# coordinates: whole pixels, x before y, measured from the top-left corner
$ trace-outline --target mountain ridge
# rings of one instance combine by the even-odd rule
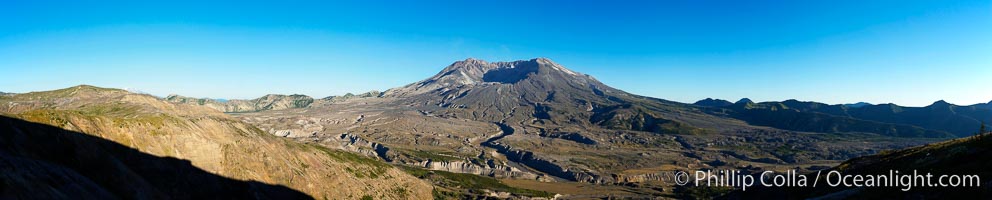
[[[174,94],[172,94],[162,99],[169,102],[202,105],[224,112],[255,112],[265,110],[278,110],[307,107],[314,102],[313,98],[305,95],[295,94],[291,95],[269,94],[255,99],[247,100],[228,100],[223,102],[212,99],[184,97]]]
[[[874,105],[870,104],[861,106],[853,107],[842,104],[831,105],[812,101],[800,101],[792,99],[780,102],[764,102],[753,104],[749,107],[741,106],[712,106],[697,102],[698,106],[721,108],[733,110],[739,113],[753,113],[759,111],[771,111],[776,109],[793,110],[803,115],[811,116],[819,115],[823,118],[833,118],[837,119],[850,118],[868,123],[878,122],[879,123],[900,124],[918,127],[924,129],[945,132],[952,134],[956,137],[962,137],[975,135],[969,127],[976,127],[983,121],[992,119],[992,110],[984,104],[978,104],[967,106],[955,105],[942,100],[937,101],[930,105],[922,107],[905,107],[894,104],[880,104]],[[775,119],[775,115],[765,115],[762,119]],[[737,116],[743,120],[749,116]],[[792,119],[788,117],[781,119]]]
[[[285,95],[283,94],[269,94],[253,99],[217,99],[188,97],[176,94],[171,94],[161,99],[169,102],[196,105],[203,105],[222,112],[228,113],[251,112],[256,112],[270,110],[280,110],[300,108],[307,108],[312,106],[326,104],[341,101],[345,101],[358,98],[371,98],[380,97],[382,92],[374,90],[368,92],[357,94],[348,93],[340,96],[330,96],[318,99],[306,95],[298,94]]]

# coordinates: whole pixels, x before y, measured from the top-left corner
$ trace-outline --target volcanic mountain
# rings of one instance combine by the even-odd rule
[[[928,139],[904,139],[863,132],[817,133],[785,130],[751,125],[744,121],[720,114],[709,113],[710,108],[631,94],[603,84],[591,76],[572,71],[548,59],[536,59],[507,62],[489,62],[473,59],[454,62],[432,77],[404,86],[388,90],[379,95],[311,105],[307,107],[247,113],[232,113],[238,118],[274,134],[376,157],[391,163],[426,169],[522,180],[591,182],[600,183],[658,183],[666,170],[709,168],[791,169],[798,167],[829,166],[847,158],[874,153],[881,149],[899,148],[932,141]],[[645,186],[644,194],[653,194],[657,191]],[[863,143],[868,137],[875,143]]]
[[[547,126],[569,125],[598,126],[619,129],[655,132],[665,132],[692,131],[694,127],[686,126],[685,122],[694,122],[700,125],[722,120],[692,111],[684,104],[634,95],[608,86],[598,81],[591,76],[574,72],[546,58],[538,58],[524,61],[502,62],[489,63],[481,60],[469,59],[452,64],[433,77],[402,87],[386,91],[382,96],[396,98],[404,104],[440,114],[444,116],[517,125],[540,124]]]

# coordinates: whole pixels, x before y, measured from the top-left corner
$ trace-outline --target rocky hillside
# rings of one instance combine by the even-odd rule
[[[318,99],[314,103],[309,106],[311,107],[318,107],[343,102],[363,99],[368,98],[377,98],[382,96],[382,92],[374,90],[359,94],[346,93],[345,95],[337,96],[330,96]]]
[[[822,132],[848,132],[853,131],[874,133],[904,137],[961,137],[974,135],[974,130],[968,127],[977,127],[984,121],[992,121],[992,109],[988,108],[986,104],[979,104],[968,106],[960,106],[951,104],[944,101],[938,101],[926,107],[906,107],[893,104],[885,104],[873,105],[869,104],[847,105],[831,105],[815,102],[805,102],[794,100],[789,100],[781,102],[771,102],[726,104],[726,101],[709,99],[699,101],[694,105],[717,108],[710,113],[723,114],[755,124],[792,130]],[[715,101],[722,101],[725,103],[711,103]]]
[[[170,102],[205,106],[223,112],[254,112],[266,110],[278,110],[294,108],[303,108],[308,106],[314,102],[314,98],[304,95],[295,94],[293,95],[286,95],[270,94],[259,98],[248,100],[235,100],[221,101],[213,99],[186,97],[173,94],[163,99]]]
[[[315,99],[309,96],[297,94],[289,95],[270,94],[259,98],[247,100],[222,100],[206,98],[199,98],[187,97],[174,94],[165,97],[164,100],[170,102],[205,106],[226,113],[237,113],[254,112],[270,110],[280,110],[296,108],[307,108],[316,105],[323,105],[356,99],[380,97],[382,93],[378,91],[370,91],[359,94],[354,94],[350,93],[340,96],[330,96],[319,99]]]
[[[387,90],[377,97],[313,104],[308,108],[231,114],[275,135],[316,142],[327,147],[354,152],[397,164],[424,169],[539,182],[572,182],[627,185],[645,196],[656,196],[670,191],[662,180],[665,172],[676,169],[725,168],[774,169],[822,168],[853,157],[871,154],[883,149],[892,149],[934,141],[920,138],[896,138],[860,132],[820,133],[784,130],[754,125],[728,116],[709,113],[708,108],[631,94],[608,86],[590,76],[570,70],[548,59],[539,58],[510,62],[489,62],[473,59],[454,62],[432,77],[404,86]]]
[[[11,197],[96,198],[134,198],[227,199],[277,198],[356,199],[360,198],[417,199],[431,198],[432,187],[427,183],[381,162],[348,153],[279,138],[206,107],[166,102],[148,95],[130,93],[123,90],[99,88],[86,85],[51,91],[36,92],[0,97],[1,130],[0,139],[0,166],[6,170],[0,177],[3,196]]]

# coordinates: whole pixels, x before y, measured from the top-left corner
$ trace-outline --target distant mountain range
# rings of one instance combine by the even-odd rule
[[[309,96],[296,94],[292,95],[284,95],[270,94],[259,98],[248,100],[229,100],[225,101],[203,98],[194,98],[181,96],[173,94],[164,98],[164,100],[171,102],[189,104],[201,105],[209,107],[222,112],[254,112],[266,110],[278,110],[292,108],[300,108],[307,107],[315,100]]]
[[[992,121],[992,111],[989,107],[992,103],[963,106],[954,105],[943,101],[938,101],[926,107],[905,107],[892,104],[884,104],[874,105],[863,103],[853,105],[831,105],[815,102],[806,102],[794,100],[788,100],[780,102],[768,102],[754,103],[749,100],[743,100],[733,104],[726,100],[712,99],[704,99],[693,104],[706,107],[709,113],[728,116],[746,121],[752,124],[768,126],[790,130],[820,132],[866,132],[905,137],[962,137],[974,135],[982,122]]]
[[[504,103],[492,104],[490,109],[483,109],[487,113],[479,113],[477,109],[470,109],[473,113],[452,113],[453,109],[442,109],[451,115],[472,116],[477,120],[498,121],[510,119],[499,119],[519,103],[531,105],[524,112],[536,113],[537,119],[553,123],[569,118],[590,118],[593,124],[631,130],[662,131],[691,131],[691,126],[678,125],[680,120],[671,121],[658,118],[659,113],[643,107],[687,107],[686,104],[630,94],[607,86],[587,75],[576,73],[546,59],[536,59],[528,61],[488,63],[480,60],[469,59],[451,65],[429,79],[383,92],[373,91],[357,95],[330,96],[318,99],[301,94],[288,95],[270,94],[259,98],[247,100],[221,100],[205,98],[192,98],[173,94],[165,97],[165,101],[206,106],[223,112],[239,113],[314,107],[352,99],[384,97],[403,98],[410,104],[432,104],[441,108],[458,107],[463,108],[478,107],[487,99],[492,99],[497,92],[491,91],[510,85],[516,86],[499,92],[499,95],[523,99],[503,99]],[[745,121],[753,125],[766,126],[788,130],[830,133],[859,132],[901,137],[960,137],[972,135],[982,121],[992,121],[992,102],[967,106],[959,106],[940,101],[926,107],[905,107],[892,104],[872,104],[864,102],[830,105],[822,103],[792,100],[756,103],[745,97],[735,102],[718,99],[707,98],[692,104],[705,107],[704,112],[712,115],[729,117]],[[567,110],[573,108],[558,105],[580,105],[599,113],[593,116],[569,116],[559,119],[547,120],[551,115],[542,113],[548,110]],[[622,116],[633,117],[624,119],[616,118]],[[560,114],[577,113],[569,111]],[[624,113],[617,116],[617,110]],[[683,127],[676,130],[672,127]]]
[[[857,102],[859,103],[846,104],[842,104],[848,107],[854,108],[858,108],[866,106],[868,106],[872,105],[872,104],[865,102]]]
[[[350,93],[340,96],[330,96],[319,99],[315,99],[309,96],[298,94],[289,95],[269,94],[259,98],[247,100],[234,99],[234,100],[221,99],[199,98],[187,97],[174,94],[169,95],[163,99],[170,102],[186,104],[201,105],[223,112],[231,113],[248,112],[254,112],[270,110],[279,110],[295,108],[305,108],[311,106],[311,104],[323,104],[357,98],[377,97],[382,93],[377,91],[372,91],[356,95]]]

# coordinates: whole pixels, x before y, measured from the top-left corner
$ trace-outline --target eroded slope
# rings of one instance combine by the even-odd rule
[[[121,90],[100,88],[89,86],[79,86],[65,89],[0,97],[0,112],[5,116],[48,125],[113,142],[153,156],[177,158],[188,161],[193,168],[235,180],[251,180],[273,185],[282,185],[315,198],[346,199],[365,197],[404,199],[425,199],[431,197],[432,187],[425,182],[381,162],[348,153],[279,138],[206,107],[169,103],[148,95],[134,94]],[[47,160],[33,157],[38,149],[5,145],[4,153],[15,158],[59,164],[60,160]],[[120,160],[129,160],[115,152],[89,148],[87,143],[76,146],[58,146],[67,151],[81,151],[80,155],[109,153],[109,157]],[[184,191],[167,186],[148,189],[167,196],[182,196],[187,193],[196,194],[203,193],[211,187],[189,188],[195,191]],[[51,134],[44,129],[27,128],[16,126],[17,133],[5,132],[5,142],[17,142],[20,135]],[[140,168],[149,163],[134,160],[116,168],[138,172],[149,172]],[[155,183],[158,175],[137,173],[131,180],[137,179]],[[113,174],[89,173],[84,166],[80,173],[84,175],[109,176]],[[139,198],[128,193],[113,193],[117,198]],[[29,171],[25,177],[30,182],[34,173]],[[68,156],[63,159],[86,159],[79,156]],[[69,189],[59,191],[72,193],[81,191]],[[123,181],[114,184],[142,184]],[[99,177],[86,177],[92,180],[103,180]],[[192,177],[183,180],[199,180]]]

